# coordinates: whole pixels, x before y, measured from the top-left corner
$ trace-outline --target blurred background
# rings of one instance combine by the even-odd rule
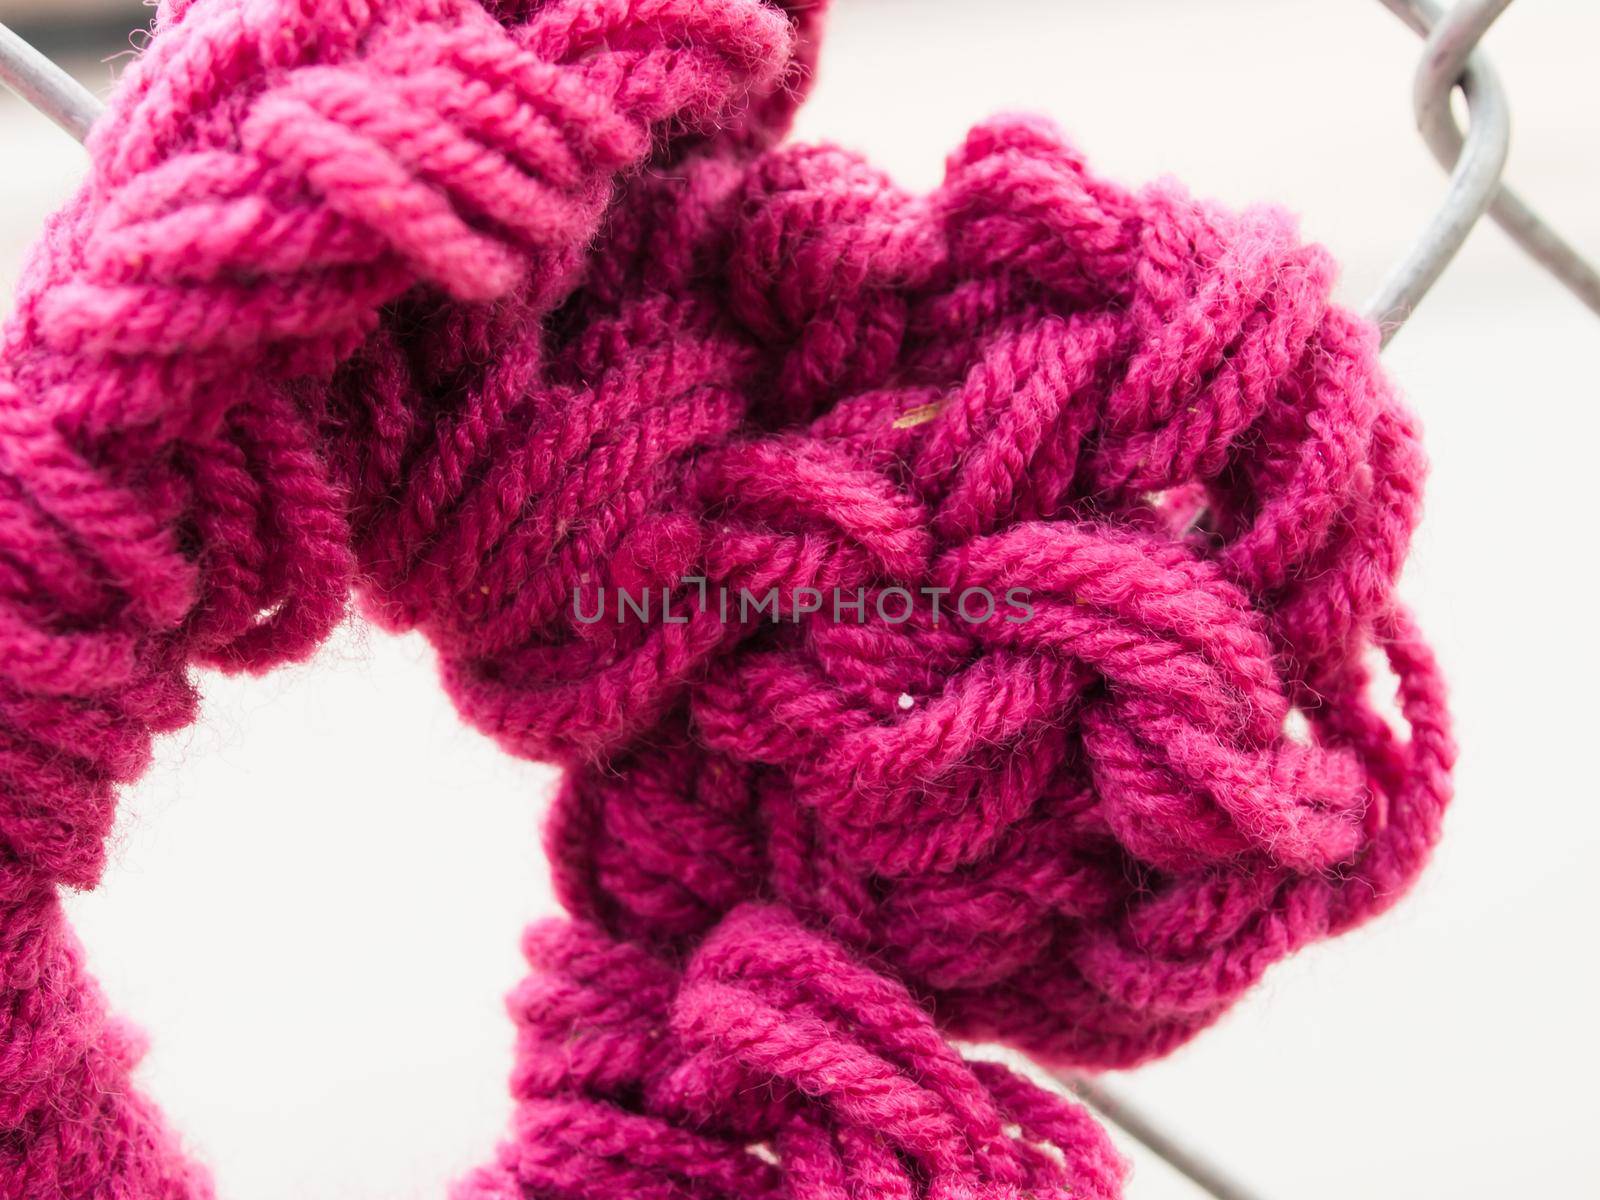
[[[1600,1195],[1600,1163],[1592,1150],[1599,1054],[1593,865],[1600,854],[1593,507],[1600,414],[1600,324],[1486,222],[1386,356],[1424,423],[1434,464],[1427,515],[1404,585],[1450,672],[1462,749],[1457,799],[1436,864],[1409,902],[1375,925],[1281,965],[1221,1026],[1171,1058],[1114,1082],[1271,1199]],[[161,744],[158,765],[125,803],[112,868],[102,888],[72,903],[92,962],[116,1006],[145,1026],[153,1044],[142,1077],[231,1198],[437,1198],[454,1175],[483,1160],[505,1123],[510,1034],[499,999],[521,973],[515,945],[523,923],[553,909],[536,833],[554,774],[507,758],[461,726],[439,691],[426,647],[351,626],[314,662],[263,680],[206,679],[203,726]],[[965,127],[1000,108],[1050,113],[1106,173],[1132,184],[1166,173],[1228,203],[1283,202],[1344,262],[1343,297],[1359,305],[1429,216],[1445,181],[1413,130],[1408,92],[1420,43],[1375,1],[1277,0],[837,0],[818,85],[796,134],[860,148],[911,187],[930,187]],[[1600,262],[1600,103],[1593,86],[1600,8],[1590,0],[1514,4],[1485,42],[1510,91],[1515,132],[1509,177],[1588,257]],[[9,297],[27,243],[84,172],[82,149],[7,94],[0,94],[0,297]],[[104,93],[137,44],[150,11],[122,0],[0,0],[0,16]],[[1147,1155],[1136,1154],[1133,1200],[1176,1200],[1198,1194]]]

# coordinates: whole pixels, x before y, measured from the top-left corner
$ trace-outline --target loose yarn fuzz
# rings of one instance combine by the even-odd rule
[[[531,975],[510,1000],[518,1031],[512,1128],[494,1160],[456,1186],[459,1200],[946,1200],[1118,1196],[1124,1165],[1083,1109],[998,1064],[963,1058],[949,1038],[997,1040],[1061,1065],[1124,1067],[1169,1051],[1209,1024],[1277,959],[1387,908],[1422,867],[1448,800],[1451,744],[1439,675],[1393,592],[1421,501],[1417,434],[1378,367],[1373,329],[1328,301],[1333,265],[1273,209],[1231,214],[1165,183],[1132,193],[1102,180],[1044,123],[1001,119],[974,130],[933,195],[912,196],[842,149],[776,145],[810,72],[820,6],[800,0],[171,0],[92,136],[92,178],[46,231],[25,278],[0,365],[0,1197],[195,1200],[212,1186],[130,1082],[139,1039],[107,1012],[60,911],[59,890],[97,882],[117,789],[144,770],[152,737],[193,720],[192,664],[256,671],[307,654],[341,618],[352,590],[381,624],[427,632],[462,714],[512,751],[569,767],[546,839],[567,919],[529,931]],[[1027,594],[1029,620],[883,619],[874,603],[890,592]],[[821,608],[777,623],[696,604],[692,582],[779,598],[785,615],[813,592],[863,597],[866,620]],[[682,620],[585,622],[575,598],[666,590]],[[1368,699],[1374,653],[1397,679],[1402,735]]]

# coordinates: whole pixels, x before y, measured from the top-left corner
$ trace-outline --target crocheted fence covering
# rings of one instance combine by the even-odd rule
[[[356,595],[384,625],[427,632],[461,712],[513,752],[570,766],[547,841],[568,919],[529,932],[511,1130],[495,1161],[460,1185],[462,1197],[1113,1197],[1124,1168],[1084,1110],[999,1066],[963,1059],[948,1037],[995,1039],[1060,1063],[1123,1067],[1171,1049],[1213,1020],[1277,958],[1384,909],[1422,866],[1449,795],[1450,744],[1439,678],[1392,591],[1418,511],[1423,465],[1412,425],[1377,366],[1374,331],[1328,301],[1333,265],[1273,209],[1231,214],[1166,183],[1132,193],[1097,178],[1051,128],[1031,120],[996,120],[971,134],[933,195],[912,196],[842,149],[774,146],[810,75],[819,5],[738,0],[393,0],[171,0],[92,137],[93,175],[40,241],[6,333],[0,379],[0,1196],[177,1200],[211,1192],[129,1080],[139,1044],[105,1009],[61,915],[58,891],[97,881],[117,790],[145,768],[152,738],[194,718],[193,664],[259,671],[314,649]],[[1369,702],[1368,668],[1379,651],[1398,682],[1404,737]]]

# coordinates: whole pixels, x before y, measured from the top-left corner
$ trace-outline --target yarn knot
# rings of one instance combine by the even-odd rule
[[[1421,462],[1413,428],[1378,369],[1370,330],[1328,302],[1329,262],[1273,210],[1234,215],[1164,184],[1133,195],[1101,180],[1042,123],[1004,121],[976,130],[934,195],[917,201],[841,152],[779,151],[739,175],[718,162],[677,181],[649,181],[599,254],[582,336],[563,347],[596,399],[627,397],[629,422],[669,409],[736,414],[737,435],[672,443],[625,487],[626,528],[573,520],[575,489],[530,524],[563,534],[581,562],[649,561],[688,621],[597,639],[550,615],[511,656],[454,660],[452,680],[466,709],[517,751],[604,757],[576,770],[553,819],[549,844],[567,905],[605,927],[690,945],[734,902],[772,896],[932,995],[946,1027],[1082,1063],[1126,1065],[1169,1049],[1218,1016],[1276,958],[1387,906],[1436,835],[1452,755],[1435,668],[1395,603],[1392,584],[1418,511]],[[889,302],[892,363],[858,375],[863,345],[828,333]],[[1411,736],[1400,741],[1370,706],[1366,648],[1388,655]],[[726,594],[773,593],[778,613],[708,608],[674,573]],[[667,354],[687,366],[633,387],[637,364]],[[642,276],[679,288],[669,306],[623,285]],[[710,360],[734,368],[711,383]]]

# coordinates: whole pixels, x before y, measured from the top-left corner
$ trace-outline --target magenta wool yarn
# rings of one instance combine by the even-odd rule
[[[1424,475],[1414,428],[1378,368],[1374,330],[1328,301],[1333,265],[1276,210],[1223,211],[1164,183],[1133,193],[1103,181],[1045,124],[1001,119],[971,133],[932,196],[912,196],[842,149],[775,146],[810,72],[819,5],[741,0],[170,0],[93,135],[91,179],[50,226],[27,271],[0,365],[0,1198],[199,1200],[212,1188],[130,1082],[139,1039],[107,1012],[60,911],[59,890],[97,882],[117,789],[144,769],[152,737],[193,719],[192,665],[257,670],[309,653],[357,596],[382,624],[427,632],[461,712],[513,752],[569,766],[547,842],[568,919],[529,932],[530,977],[510,1001],[519,1032],[511,1132],[490,1164],[457,1185],[459,1200],[1011,1200],[1118,1195],[1124,1166],[1082,1108],[998,1065],[964,1058],[949,1039],[994,1039],[1061,1065],[1124,1067],[1172,1049],[1212,1021],[1277,959],[1389,906],[1423,865],[1448,799],[1451,746],[1435,664],[1393,596]],[[1398,680],[1398,732],[1368,698],[1376,659]]]

